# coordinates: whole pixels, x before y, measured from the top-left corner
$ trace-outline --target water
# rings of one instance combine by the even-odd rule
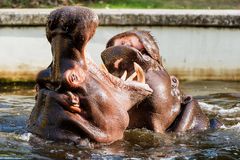
[[[34,94],[33,85],[25,86],[18,85],[16,86],[12,85],[8,86],[1,84],[0,97],[0,159],[44,159],[48,160],[53,159],[129,159],[133,160],[138,159],[221,159],[240,159],[240,82],[203,81],[195,81],[191,82],[182,82],[181,85],[183,90],[187,93],[192,95],[199,100],[201,106],[205,113],[210,117],[218,117],[226,126],[217,130],[209,130],[199,133],[174,133],[166,135],[157,134],[144,129],[138,129],[126,131],[124,139],[116,142],[110,145],[93,145],[88,143],[76,146],[70,143],[65,143],[43,140],[26,132],[26,123],[29,115],[34,104]]]

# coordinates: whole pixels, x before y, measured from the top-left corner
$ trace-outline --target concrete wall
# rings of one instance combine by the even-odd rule
[[[87,51],[97,64],[101,63],[100,54],[109,38],[118,33],[131,29],[143,29],[151,31],[160,46],[160,51],[167,69],[170,73],[175,75],[182,79],[203,79],[226,80],[240,80],[240,21],[240,11],[228,11],[182,10],[96,10],[99,16],[100,22],[100,26],[97,30],[95,35],[87,47]],[[32,80],[37,72],[41,69],[47,67],[51,61],[51,53],[50,46],[45,37],[45,30],[44,26],[47,16],[51,10],[39,9],[41,10],[0,10],[0,79],[25,80]]]

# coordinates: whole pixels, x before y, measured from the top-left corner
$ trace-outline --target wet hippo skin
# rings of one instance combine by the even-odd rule
[[[121,33],[113,37],[108,41],[106,49],[101,54],[102,59],[108,71],[112,74],[119,77],[127,73],[126,79],[134,72],[134,65],[133,61],[139,63],[145,74],[145,81],[153,90],[153,94],[142,102],[134,107],[129,111],[130,120],[128,128],[140,128],[145,127],[154,131],[157,132],[163,133],[171,131],[183,131],[192,130],[197,131],[209,128],[209,119],[202,111],[197,101],[190,96],[186,96],[179,90],[179,83],[177,78],[168,74],[162,64],[157,44],[149,32],[140,30],[133,30]]]
[[[48,18],[46,29],[46,34],[52,50],[52,62],[48,68],[39,72],[36,79],[37,85],[36,103],[29,118],[28,127],[29,131],[41,137],[49,139],[65,141],[72,141],[77,143],[84,138],[88,138],[92,141],[97,142],[111,143],[122,138],[123,134],[129,123],[129,116],[127,111],[137,103],[139,103],[145,98],[152,93],[152,89],[148,85],[141,82],[133,81],[124,81],[97,67],[94,62],[86,58],[85,47],[95,32],[98,22],[98,18],[96,14],[89,9],[81,7],[63,7],[52,12]]]
[[[181,101],[178,88],[178,81],[174,82],[162,66],[156,61],[151,58],[147,55],[143,55],[138,51],[127,46],[117,46],[115,47],[110,47],[102,53],[102,57],[104,62],[110,73],[120,77],[124,73],[125,69],[129,75],[127,75],[127,79],[133,72],[134,64],[130,62],[133,60],[139,64],[142,68],[145,74],[145,79],[147,84],[153,89],[153,93],[150,97],[146,99],[140,104],[134,107],[129,111],[130,119],[129,128],[140,128],[145,127],[154,131],[163,133],[171,124],[177,116],[180,110],[180,101]],[[111,64],[120,59],[122,59],[117,68],[118,69],[114,68],[117,67]],[[108,55],[109,52],[112,55]],[[107,58],[107,62],[105,61]]]

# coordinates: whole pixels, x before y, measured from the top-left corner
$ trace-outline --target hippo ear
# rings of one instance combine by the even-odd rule
[[[137,36],[143,45],[150,57],[157,61],[161,64],[161,59],[159,49],[157,44],[154,38],[150,33],[151,32],[146,31],[142,31],[139,30],[135,31],[136,36]]]

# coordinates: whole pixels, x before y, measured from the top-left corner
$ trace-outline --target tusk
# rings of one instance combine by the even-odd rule
[[[125,81],[127,76],[127,72],[126,69],[121,77],[122,80]]]
[[[125,81],[133,81],[133,80],[137,75],[137,73],[135,72]]]
[[[70,105],[69,108],[70,112],[77,113],[81,113],[82,110],[80,109],[79,105],[79,101],[76,100],[74,94],[72,92],[68,91],[67,90],[67,95],[69,95],[72,103],[71,107]]]
[[[140,65],[138,65],[135,61],[134,64],[134,69],[137,75],[137,81],[141,83],[145,83],[145,75],[143,70]]]
[[[101,69],[107,73],[109,73],[108,70],[104,64],[102,64],[104,63],[100,64],[100,69]]]
[[[70,96],[72,104],[74,104],[72,105],[77,107],[78,106],[79,107],[78,103],[79,103],[75,98],[75,96],[72,92],[68,91],[67,90],[67,94]]]
[[[71,98],[74,97],[73,93],[69,91],[65,92],[67,93],[67,96],[68,94]]]

